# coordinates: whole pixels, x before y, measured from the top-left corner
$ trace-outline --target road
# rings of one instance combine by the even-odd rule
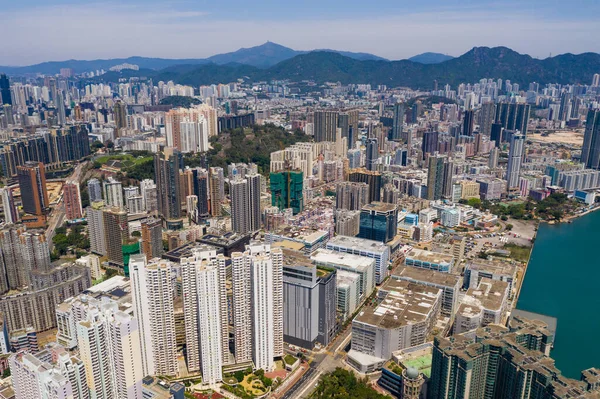
[[[344,331],[337,336],[327,348],[314,354],[313,358],[308,371],[293,385],[290,387],[282,397],[282,399],[287,399],[304,398],[308,397],[313,390],[318,381],[319,377],[334,370],[338,367],[344,367],[345,348],[351,340],[351,325],[348,325]]]
[[[53,209],[47,221],[48,225],[46,232],[46,238],[49,243],[50,251],[54,250],[53,249],[53,244],[52,240],[54,236],[56,228],[57,228],[63,225],[65,217],[65,211],[64,202],[61,198]],[[88,161],[78,164],[71,175],[66,180],[74,180],[81,184],[82,172],[84,168]]]

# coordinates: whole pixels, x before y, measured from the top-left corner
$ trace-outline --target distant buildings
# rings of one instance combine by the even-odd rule
[[[510,147],[506,177],[507,185],[507,191],[519,187],[519,179],[521,167],[523,159],[524,143],[525,136],[515,131],[510,138]]]
[[[157,189],[158,207],[159,214],[166,220],[177,220],[181,218],[181,205],[183,197],[180,186],[179,170],[183,168],[183,159],[181,154],[178,150],[171,148],[167,148],[161,153],[154,154],[155,176],[155,180]]]
[[[600,169],[600,109],[590,109],[588,112],[586,122],[586,127],[584,135],[584,140],[582,149],[581,162],[584,163],[585,167],[591,169]]]

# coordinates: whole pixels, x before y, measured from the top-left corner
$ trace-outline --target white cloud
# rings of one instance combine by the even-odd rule
[[[600,44],[596,39],[600,33],[600,25],[595,20],[581,21],[559,21],[530,17],[529,15],[495,10],[484,13],[479,10],[470,10],[409,13],[380,17],[348,18],[336,20],[324,19],[280,20],[221,20],[204,11],[175,10],[168,8],[144,8],[113,3],[41,7],[25,11],[0,12],[0,37],[4,37],[0,65],[23,65],[50,60],[112,58],[136,55],[170,58],[198,58],[260,44],[268,40],[297,49],[329,48],[343,50],[368,52],[392,59],[401,59],[426,51],[434,51],[458,56],[474,46],[506,46],[523,53],[538,57],[567,52],[578,53],[588,51],[600,52]]]

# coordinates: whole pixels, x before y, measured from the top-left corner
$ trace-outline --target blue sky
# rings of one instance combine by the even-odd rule
[[[539,58],[566,52],[579,53],[589,51],[600,52],[600,23],[596,20],[600,14],[600,1],[590,0],[452,1],[438,0],[421,1],[307,0],[297,1],[189,0],[162,1],[150,0],[93,1],[57,0],[0,0],[0,35],[3,45],[0,54],[0,65],[25,65],[49,60],[111,58],[135,55],[171,58],[199,58],[260,44],[268,40],[296,49],[332,48],[342,50],[369,52],[391,59],[403,59],[427,50],[458,56],[475,46],[494,46],[503,45]]]

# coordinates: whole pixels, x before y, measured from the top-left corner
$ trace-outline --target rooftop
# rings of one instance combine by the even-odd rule
[[[381,286],[380,293],[386,295],[381,303],[375,308],[364,308],[355,319],[356,321],[387,329],[392,329],[412,324],[423,322],[429,318],[441,296],[441,290],[436,288],[424,286],[409,282],[390,279]]]
[[[460,277],[452,274],[440,272],[433,270],[419,268],[408,266],[399,268],[392,277],[394,279],[403,279],[403,278],[426,282],[447,287],[455,287],[460,281]]]
[[[339,235],[334,237],[329,240],[328,245],[341,246],[358,250],[362,250],[372,252],[378,252],[382,253],[388,251],[389,251],[389,247],[385,244],[381,242],[366,239],[355,237],[345,236]]]
[[[318,249],[311,257],[312,260],[319,264],[334,264],[362,271],[365,270],[373,265],[375,261],[374,259],[363,256],[338,252],[333,250],[323,249]]]
[[[372,202],[372,203],[364,205],[362,208],[363,211],[372,211],[385,213],[390,212],[397,210],[397,206],[394,204],[383,202]]]
[[[406,254],[406,258],[417,260],[430,263],[440,264],[445,262],[451,264],[454,259],[452,255],[435,252],[414,248]]]
[[[469,288],[469,289],[463,298],[461,306],[459,308],[458,312],[466,316],[470,315],[479,314],[482,308],[494,311],[498,311],[501,310],[504,302],[507,297],[509,284],[506,281],[494,280],[487,278],[482,278],[477,288]]]
[[[304,256],[302,252],[297,251],[283,248],[282,250],[283,254],[283,267],[291,267],[300,266],[308,268],[314,268],[315,264],[308,258]]]
[[[489,260],[476,258],[468,261],[466,268],[473,270],[480,270],[493,273],[499,275],[504,275],[511,276],[515,275],[517,268],[516,264],[509,262],[497,259],[491,259]]]

